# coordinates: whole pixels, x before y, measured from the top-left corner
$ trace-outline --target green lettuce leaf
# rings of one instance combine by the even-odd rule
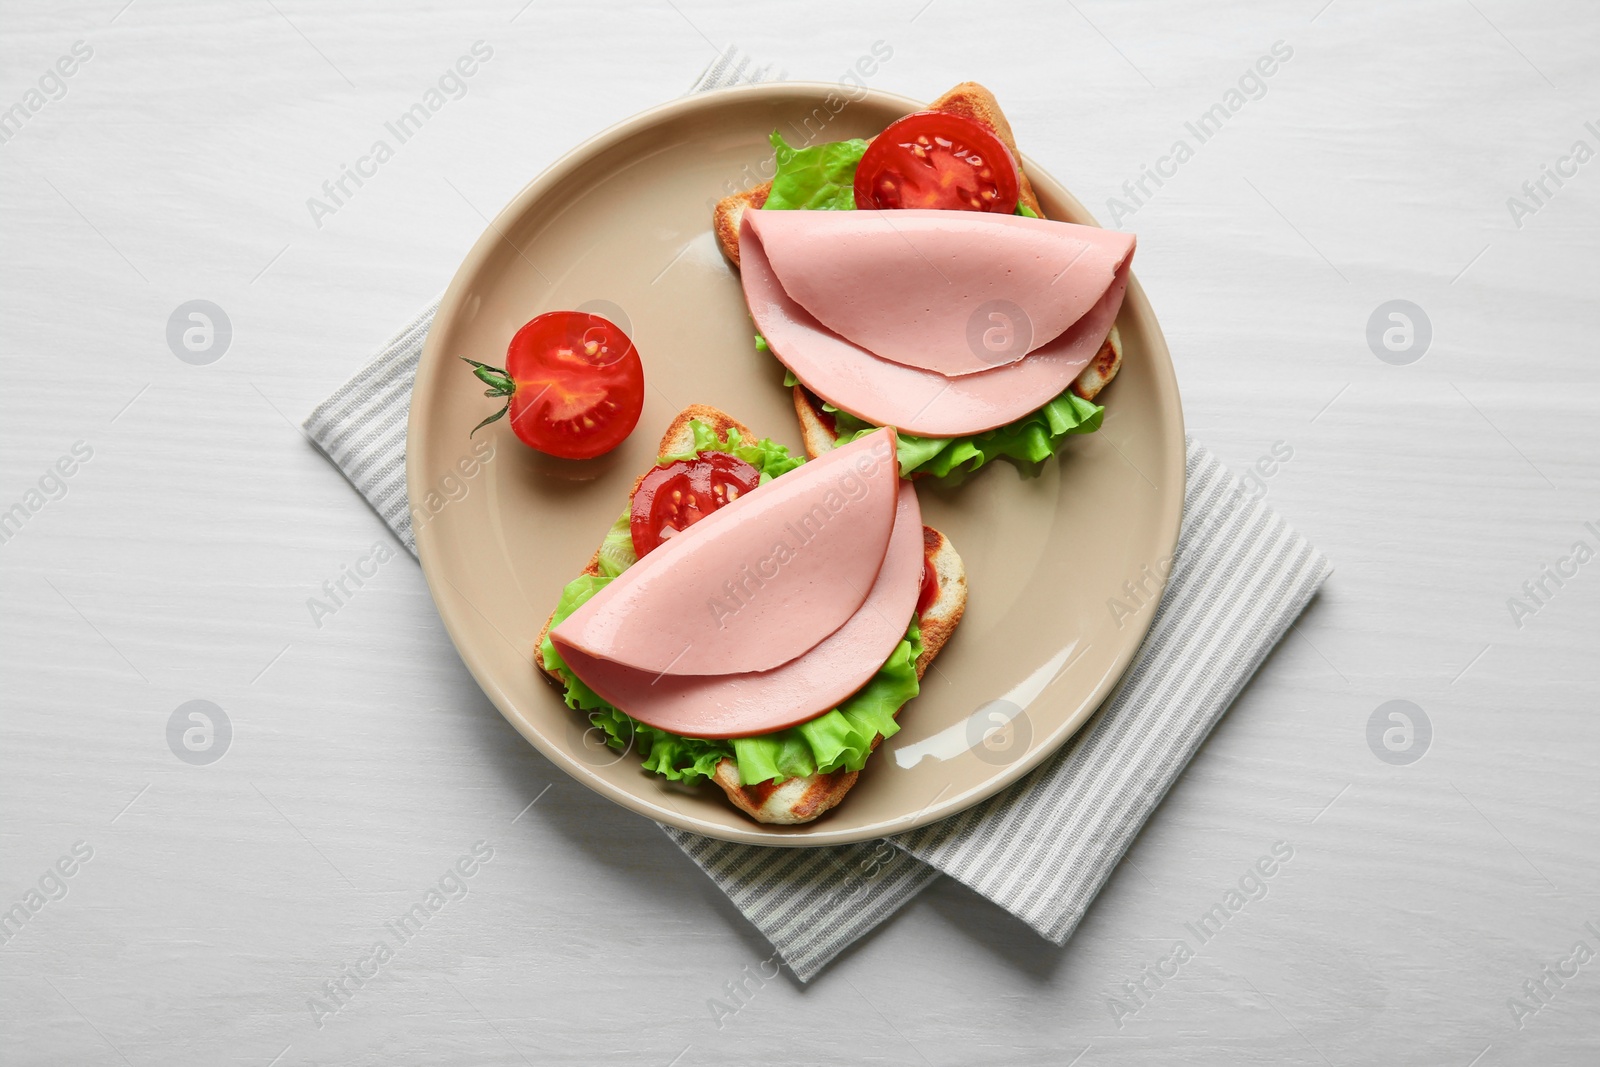
[[[1056,454],[1067,436],[1097,431],[1103,421],[1104,407],[1080,397],[1069,388],[1043,407],[1014,422],[977,435],[954,438],[933,438],[897,433],[897,456],[902,477],[907,478],[923,472],[955,484],[991,460],[1007,455],[1029,470]],[[878,429],[823,401],[822,408],[834,418],[840,446]],[[801,384],[792,372],[785,373],[784,387]]]
[[[894,714],[920,691],[915,665],[923,649],[918,619],[914,615],[905,635],[878,672],[854,695],[819,717],[783,731],[737,739],[703,739],[680,736],[641,723],[606,702],[571,671],[547,635],[539,648],[542,665],[563,679],[567,707],[587,714],[612,748],[623,751],[636,746],[647,771],[690,784],[708,778],[722,758],[736,759],[742,785],[841,770],[862,770],[877,736],[890,737],[899,730]],[[700,451],[728,451],[756,467],[765,481],[799,467],[804,462],[770,439],[748,442],[732,429],[722,439],[698,419],[690,423],[696,450],[662,459],[686,458]],[[581,575],[566,586],[555,609],[552,630],[634,561],[630,535],[625,557],[619,543],[628,530],[626,512],[612,528],[601,551],[601,575]],[[610,558],[617,574],[608,573],[607,546],[617,545]]]
[[[775,129],[769,138],[775,150],[776,168],[769,194],[763,206],[768,209],[854,209],[854,171],[869,143],[861,139],[825,143],[797,150],[790,147]]]
[[[1077,395],[1069,388],[1044,406],[1013,422],[980,434],[954,438],[931,438],[897,433],[898,455],[902,478],[920,472],[955,483],[991,461],[1005,455],[1028,471],[1057,453],[1068,436],[1093,432],[1100,428],[1105,408]],[[845,444],[877,429],[825,402],[822,407],[833,416],[840,435],[838,444]]]
[[[547,632],[539,650],[543,667],[548,671],[559,671],[565,683],[564,699],[569,709],[590,711],[609,708],[608,704],[568,668],[555,648]],[[564,588],[551,621],[550,630],[566,619],[611,580],[610,576],[584,574],[575,579]]]
[[[607,533],[598,554],[598,568],[605,577],[615,577],[637,560],[631,533],[631,508],[625,510]]]
[[[766,438],[753,442],[745,440],[736,428],[730,428],[725,437],[719,438],[709,426],[698,420],[691,420],[690,429],[693,434],[693,446],[684,452],[660,457],[660,462],[665,463],[680,460],[692,459],[701,452],[710,451],[729,453],[751,464],[760,473],[763,484],[802,465],[805,459],[791,455],[786,447]]]

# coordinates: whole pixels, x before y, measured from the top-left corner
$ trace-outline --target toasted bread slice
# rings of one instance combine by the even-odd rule
[[[992,92],[977,82],[964,82],[954,87],[930,105],[929,110],[943,111],[979,122],[994,131],[1018,161],[1020,180],[1020,200],[1043,219],[1045,215],[1024,169],[1011,127]],[[723,254],[736,268],[739,264],[739,230],[744,211],[763,207],[773,184],[767,181],[751,189],[728,196],[718,202],[713,211],[713,230]],[[1120,339],[1114,326],[1106,343],[1073,383],[1074,390],[1085,399],[1092,400],[1119,372],[1122,356]],[[817,455],[808,439],[807,450],[813,456]],[[806,428],[806,419],[801,415],[802,430]]]
[[[713,779],[735,805],[762,823],[791,825],[809,822],[837,805],[856,782],[859,772],[841,771],[746,786],[740,784],[736,761],[726,758],[715,768]],[[934,568],[939,587],[937,599],[920,618],[923,650],[915,664],[919,680],[952,635],[964,612],[967,595],[964,564],[947,538],[932,528],[923,526],[924,555]],[[693,404],[678,414],[664,435],[657,455],[683,453],[694,446],[690,421],[699,420],[722,437],[732,428],[748,439],[756,436],[750,429],[716,408]],[[535,642],[535,662],[542,662],[538,654],[551,625],[552,613]],[[599,575],[598,548],[581,573]],[[547,678],[560,689],[564,684],[557,673],[546,671]],[[630,498],[644,478],[642,473],[630,491]]]
[[[772,184],[770,180],[751,189],[732,194],[719,201],[713,211],[713,225],[716,238],[724,255],[736,268],[739,264],[739,231],[742,218],[746,209],[760,209],[770,193]]]
[[[1096,355],[1073,382],[1072,389],[1084,399],[1093,401],[1116,375],[1122,362],[1123,350],[1119,330],[1113,325],[1105,341]]]

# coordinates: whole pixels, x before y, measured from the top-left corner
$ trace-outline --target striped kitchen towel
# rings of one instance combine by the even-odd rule
[[[800,980],[809,980],[834,956],[896,911],[942,873],[954,877],[1022,919],[1051,941],[1063,945],[1139,830],[1223,712],[1330,572],[1325,558],[1264,504],[1247,496],[1209,451],[1189,441],[1185,516],[1172,573],[1144,645],[1113,696],[1058,754],[1006,791],[949,819],[885,841],[816,849],[782,849],[723,842],[672,828],[662,827],[771,941]],[[305,421],[306,432],[414,553],[405,483],[405,435],[411,388],[436,303],[425,309]],[[694,83],[692,93],[766,79],[771,74],[731,47]]]

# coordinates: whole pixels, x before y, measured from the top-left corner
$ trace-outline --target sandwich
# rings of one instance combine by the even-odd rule
[[[897,715],[919,691],[921,677],[950,637],[966,606],[963,562],[943,534],[922,525],[916,494],[898,475],[893,429],[878,430],[810,462],[710,407],[692,405],[677,416],[662,439],[657,465],[636,479],[628,504],[580,575],[566,586],[536,645],[537,662],[570,708],[619,753],[637,749],[644,770],[687,785],[711,781],[758,823],[799,824],[816,819],[843,800],[879,743],[899,730]]]
[[[924,111],[899,119],[877,137],[791,148],[775,130],[773,180],[720,200],[713,211],[713,230],[726,259],[740,270],[760,349],[784,364],[807,454],[814,457],[884,426],[896,427],[902,475],[957,480],[1001,455],[1030,466],[1053,456],[1070,436],[1098,430],[1105,410],[1095,401],[1121,368],[1122,344],[1114,323],[1125,291],[1134,244],[1133,235],[1047,220],[1019,159],[1010,126],[990,91],[970,81],[957,86]]]

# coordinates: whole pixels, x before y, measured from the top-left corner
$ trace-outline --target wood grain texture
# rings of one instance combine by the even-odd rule
[[[94,854],[0,949],[0,1058],[9,1063],[701,1063],[809,1058],[894,1063],[1269,1064],[1575,1064],[1595,1061],[1600,963],[1589,963],[1518,1029],[1506,1002],[1600,923],[1595,633],[1600,632],[1600,562],[1585,564],[1518,628],[1506,602],[1600,526],[1594,295],[1600,287],[1600,162],[1589,161],[1516,225],[1506,201],[1583,139],[1600,149],[1596,14],[1583,3],[1242,4],[1012,4],[1005,19],[955,0],[872,9],[831,0],[757,14],[728,0],[670,4],[215,5],[118,1],[100,6],[13,5],[0,44],[0,111],[18,101],[81,39],[94,53],[0,148],[1,510],[21,501],[79,440],[93,452],[0,548],[0,908],[10,908],[81,840]],[[968,76],[995,89],[1025,150],[1111,223],[1110,205],[1280,40],[1293,55],[1125,219],[1178,367],[1190,429],[1239,472],[1288,445],[1261,491],[1337,565],[1325,591],[1203,747],[1064,952],[969,892],[941,883],[806,989],[772,973],[770,950],[659,831],[563,778],[504,723],[458,663],[414,564],[398,553],[318,625],[306,603],[389,536],[294,425],[443,284],[491,214],[544,165],[598,129],[683,91],[732,31],[739,47],[800,77],[835,80],[881,39],[894,50],[869,83],[928,98]],[[306,207],[481,39],[494,54],[318,226]],[[309,1006],[481,840],[494,854],[319,1027]],[[1368,717],[1389,699],[1411,699],[1432,719],[1432,749],[1411,767],[1381,763],[1365,741]],[[1419,363],[1391,367],[1368,350],[1368,316],[1396,297],[1426,309],[1434,341]],[[224,307],[234,336],[223,359],[192,367],[167,350],[167,317],[192,298]],[[168,717],[193,698],[221,705],[234,733],[220,762],[191,767],[167,747]],[[1186,930],[1280,840],[1295,856],[1204,946]],[[1118,1020],[1107,1005],[1182,938],[1196,954]]]

